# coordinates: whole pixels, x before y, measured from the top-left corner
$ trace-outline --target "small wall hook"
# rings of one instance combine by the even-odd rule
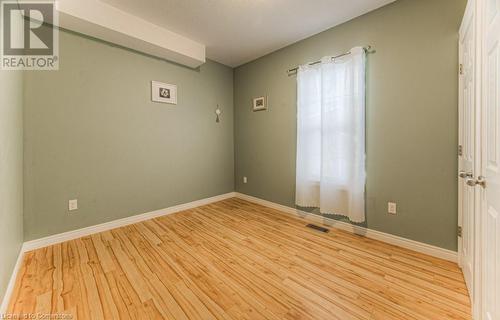
[[[219,123],[220,121],[220,115],[222,114],[222,110],[220,109],[219,105],[217,105],[217,109],[215,110],[216,118],[216,123]]]

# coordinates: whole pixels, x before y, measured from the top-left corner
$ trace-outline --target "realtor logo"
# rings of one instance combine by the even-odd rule
[[[58,70],[58,43],[57,14],[54,1],[36,1],[19,0],[15,1],[1,1],[1,45],[0,68],[4,70]]]

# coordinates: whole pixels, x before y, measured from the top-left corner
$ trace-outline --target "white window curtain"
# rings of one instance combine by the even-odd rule
[[[300,66],[297,73],[298,95],[297,157],[296,178],[296,205],[304,207],[318,207],[321,213],[334,214],[347,216],[351,221],[359,223],[365,221],[365,68],[366,53],[362,47],[351,48],[351,54],[336,59],[324,58],[320,64]]]

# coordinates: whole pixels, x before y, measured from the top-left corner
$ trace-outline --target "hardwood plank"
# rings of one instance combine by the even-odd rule
[[[276,210],[234,198],[36,250],[26,254],[17,278],[8,313],[23,314],[36,312],[70,314],[77,319],[287,319],[471,319],[469,298],[461,271],[456,264],[398,247],[335,229],[326,235],[307,228],[304,220]]]

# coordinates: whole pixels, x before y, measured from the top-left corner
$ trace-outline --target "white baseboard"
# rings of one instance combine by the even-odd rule
[[[458,261],[458,256],[457,252],[431,245],[393,235],[378,231],[358,226],[328,218],[323,217],[294,208],[282,205],[244,194],[235,192],[236,197],[252,202],[306,219],[307,220],[360,235],[394,245],[439,258],[457,263]]]
[[[306,219],[313,222],[323,224],[391,244],[454,262],[458,260],[457,252],[381,232],[353,225],[332,219],[326,218],[313,214],[258,198],[240,193],[234,192],[228,193],[175,206],[108,222],[101,224],[50,236],[25,242],[21,249],[3,299],[0,308],[0,315],[5,313],[12,294],[17,276],[22,263],[25,252],[101,232],[166,215],[190,209],[231,198],[236,197],[268,207]]]
[[[0,307],[0,315],[4,314],[7,310],[10,299],[14,289],[16,279],[24,257],[24,254],[29,251],[82,237],[128,225],[158,217],[167,215],[212,203],[235,197],[235,192],[232,192],[220,195],[170,207],[117,220],[62,233],[42,238],[24,242],[20,251],[13,271]]]
[[[29,251],[48,246],[105,231],[132,224],[143,221],[197,207],[230,198],[235,197],[235,192],[231,192],[225,194],[203,199],[158,210],[108,222],[97,225],[91,226],[46,237],[25,242],[23,246],[24,252]]]
[[[21,267],[24,256],[24,246],[22,246],[20,250],[13,270],[6,289],[2,302],[0,306],[0,317],[6,313],[14,288],[18,273]]]

